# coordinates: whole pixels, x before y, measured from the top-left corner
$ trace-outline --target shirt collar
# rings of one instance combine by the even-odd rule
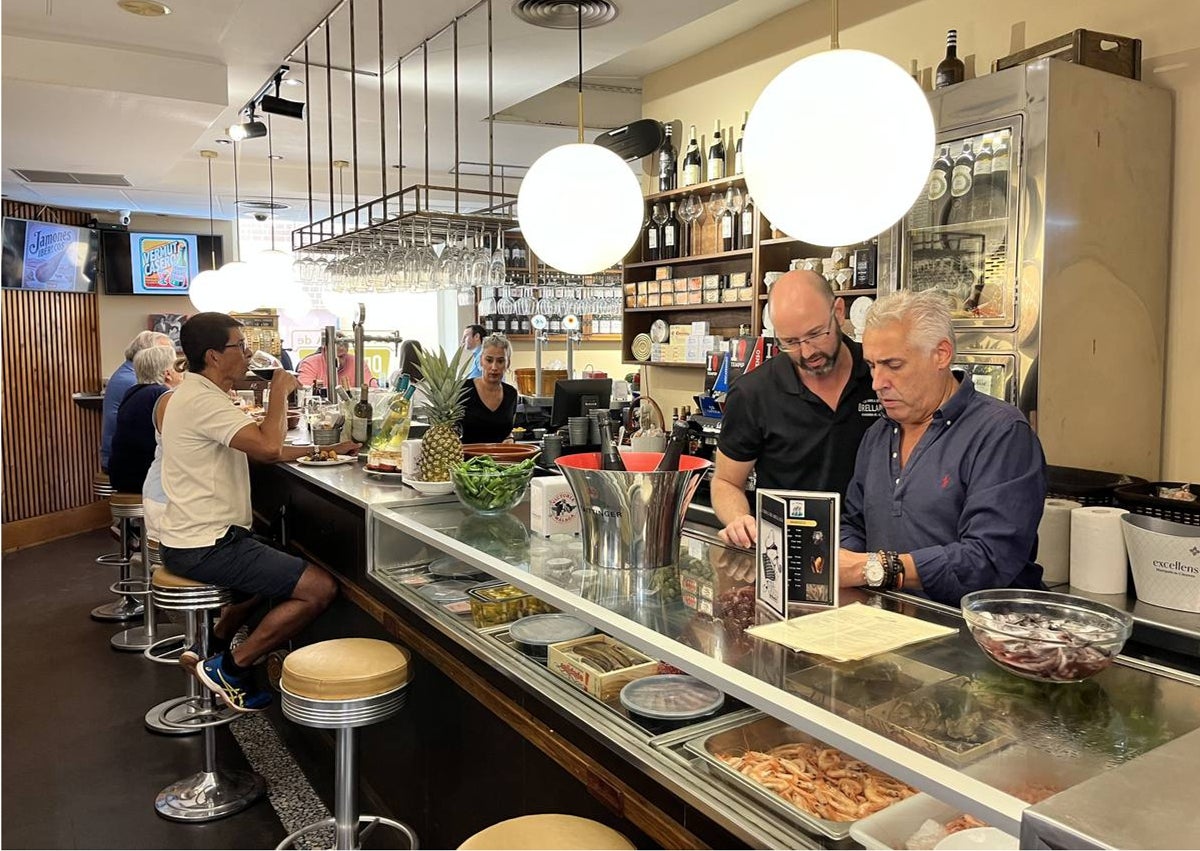
[[[199,382],[201,388],[207,391],[214,391],[224,396],[228,396],[225,392],[208,378],[199,373],[187,372],[183,377],[183,381],[192,381]]]

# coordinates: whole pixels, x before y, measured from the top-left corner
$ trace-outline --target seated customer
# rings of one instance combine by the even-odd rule
[[[1035,563],[1037,532],[1046,493],[1045,459],[1039,439],[1017,408],[977,391],[970,380],[958,381],[950,369],[955,353],[955,336],[950,311],[936,294],[903,292],[878,300],[867,316],[862,346],[885,417],[866,433],[858,451],[854,475],[847,492],[841,526],[840,581],[842,585],[919,589],[935,601],[957,607],[962,596],[974,590],[1008,587],[1039,589],[1043,569]]]
[[[161,396],[180,383],[182,376],[175,368],[176,358],[173,350],[158,345],[138,352],[132,359],[137,383],[127,391],[119,407],[113,439],[109,465],[110,480],[116,491],[124,493],[141,493],[146,475],[155,455],[157,441],[153,418],[155,405]]]
[[[327,371],[323,347],[301,360],[297,367],[297,379],[302,386],[311,386],[314,382],[320,387],[324,387],[327,380]],[[337,381],[341,387],[354,387],[356,382],[355,356],[349,353],[349,345],[345,342],[339,342],[336,347]],[[377,386],[378,382],[367,364],[363,363],[363,380],[368,387]]]
[[[327,571],[276,549],[253,537],[248,459],[266,463],[306,456],[308,448],[285,446],[287,395],[298,387],[295,377],[283,370],[276,370],[271,381],[269,403],[261,425],[232,404],[227,393],[245,373],[249,359],[241,324],[223,313],[203,312],[189,318],[180,334],[189,369],[162,416],[162,481],[168,501],[159,532],[165,567],[181,576],[234,589],[242,600],[224,610],[213,632],[215,655],[202,661],[194,650],[185,651],[179,660],[232,709],[242,712],[262,711],[270,702],[270,695],[256,687],[249,668],[255,660],[285,643],[331,604],[337,592],[336,582]],[[230,651],[229,642],[240,626],[246,622],[260,598],[274,598],[278,601],[241,645]],[[334,448],[341,452],[353,444]]]
[[[137,382],[132,361],[135,355],[144,349],[159,346],[168,348],[174,353],[174,344],[166,334],[150,331],[143,331],[134,337],[125,351],[125,361],[113,373],[106,384],[104,393],[100,461],[101,469],[108,472],[112,441],[116,426],[117,413],[126,392]]]
[[[483,372],[480,378],[466,379],[462,398],[465,410],[462,425],[464,443],[495,443],[507,440],[511,435],[515,418],[518,395],[516,388],[502,380],[511,362],[511,345],[505,336],[492,335],[482,339],[480,361]]]

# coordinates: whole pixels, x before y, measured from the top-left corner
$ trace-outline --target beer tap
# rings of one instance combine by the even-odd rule
[[[538,398],[542,397],[543,345],[548,339],[547,333],[548,321],[545,315],[539,313],[531,317],[530,323],[533,331],[535,355],[535,373],[534,396]]]
[[[575,379],[573,368],[574,352],[575,345],[582,342],[581,324],[578,316],[574,314],[568,314],[562,318],[562,325],[566,338],[566,361],[567,379]]]
[[[365,324],[365,304],[359,302],[357,314],[352,326],[353,330],[352,334],[341,333],[334,325],[324,326],[322,345],[325,357],[326,377],[326,384],[330,401],[336,400],[335,389],[338,383],[337,348],[339,344],[353,342],[355,357],[355,376],[356,386],[361,388],[365,381],[365,341],[391,344],[398,354],[403,339],[398,330],[379,334],[366,334],[364,330]]]

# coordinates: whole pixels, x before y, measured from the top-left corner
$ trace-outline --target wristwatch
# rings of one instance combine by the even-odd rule
[[[882,561],[878,553],[871,552],[866,555],[866,564],[864,570],[864,576],[867,587],[877,588],[881,587],[884,583],[886,572]]]

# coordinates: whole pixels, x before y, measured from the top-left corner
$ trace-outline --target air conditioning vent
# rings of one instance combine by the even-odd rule
[[[557,29],[575,30],[579,25],[579,13],[582,6],[582,25],[585,29],[605,25],[616,18],[619,10],[611,0],[578,0],[578,2],[566,2],[562,0],[515,0],[512,7],[513,14],[519,19],[536,26]]]
[[[12,172],[23,180],[30,183],[43,183],[132,187],[133,185],[124,175],[112,174],[78,173],[29,169],[17,169],[13,168]]]

